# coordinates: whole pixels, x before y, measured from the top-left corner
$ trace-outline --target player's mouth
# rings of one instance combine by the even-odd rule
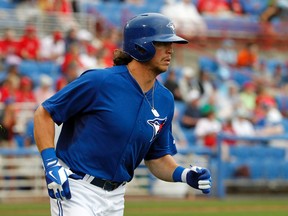
[[[170,64],[171,60],[171,58],[165,58],[164,61],[166,64]]]

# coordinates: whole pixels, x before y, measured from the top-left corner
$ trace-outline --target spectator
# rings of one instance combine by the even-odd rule
[[[256,80],[254,81],[260,84],[258,85],[262,85],[266,87],[272,87],[273,85],[274,80],[272,72],[267,66],[267,61],[263,59],[262,59],[254,70],[253,76],[253,80]],[[277,83],[276,81],[275,83]]]
[[[216,92],[215,107],[217,111],[217,118],[218,118],[222,121],[227,121],[233,117],[235,112],[239,107],[240,100],[239,95],[239,86],[235,81],[231,80],[231,81],[224,82],[222,86],[223,89],[218,89]]]
[[[194,70],[190,67],[184,67],[182,70],[182,75],[179,80],[179,89],[184,101],[186,102],[190,101],[188,99],[189,92],[193,89],[192,82],[193,84],[193,79],[195,74]]]
[[[17,93],[18,92],[19,84],[19,79],[17,77],[13,76],[8,76],[3,82],[0,88],[0,102],[5,102],[9,100],[12,101],[10,100],[14,101]]]
[[[252,118],[251,115],[251,113],[249,113],[244,110],[239,109],[236,111],[236,115],[235,115],[232,120],[232,124],[233,132],[234,130],[236,136],[242,136],[247,137],[256,135],[255,134],[255,128],[253,124],[250,119]]]
[[[69,72],[68,66],[74,63],[76,67],[78,70],[78,76],[85,68],[85,67],[83,63],[80,58],[79,43],[78,43],[74,42],[76,43],[70,44],[69,49],[64,56],[63,62],[61,66],[61,70],[63,74],[66,74],[68,70]]]
[[[201,103],[210,103],[210,102],[215,96],[215,87],[212,75],[207,71],[201,68],[198,74],[198,79],[196,80],[194,80],[193,87],[199,91],[201,96]]]
[[[256,87],[254,83],[252,82],[247,82],[243,85],[242,89],[239,94],[239,107],[242,111],[242,109],[246,112],[251,114],[254,110],[256,106]]]
[[[20,39],[19,46],[19,54],[22,59],[29,60],[37,60],[39,59],[40,45],[40,40],[37,35],[37,31],[34,25],[27,25],[25,29],[24,33]]]
[[[235,47],[235,43],[234,40],[230,39],[226,39],[222,41],[222,46],[216,50],[216,52],[215,56],[218,63],[222,67],[235,67],[237,63],[237,51]]]
[[[230,8],[231,12],[232,11],[234,15],[238,15],[240,16],[244,15],[244,10],[241,3],[241,0],[230,0],[228,1]]]
[[[262,113],[263,113],[262,119],[261,119],[256,123],[257,129],[256,133],[262,136],[276,135],[283,134],[284,130],[284,126],[282,124],[283,117],[280,111],[276,106],[274,103],[268,102],[264,102],[266,103],[259,104],[256,108],[262,109]]]
[[[10,65],[7,65],[7,68],[6,79],[10,79],[10,78],[14,80],[15,84],[15,87],[18,88],[20,83],[20,77],[19,66],[14,64]]]
[[[198,11],[203,15],[208,16],[225,17],[229,17],[234,15],[233,10],[232,12],[229,4],[227,0],[198,0],[197,7]]]
[[[108,67],[113,66],[114,51],[118,49],[119,47],[119,31],[116,29],[111,29],[111,31],[107,32],[106,31],[106,36],[102,42],[102,49],[104,50],[102,58],[102,62],[104,65],[104,67]]]
[[[69,83],[66,77],[62,75],[63,76],[58,77],[57,81],[56,79],[55,90],[56,92],[62,89],[63,88]]]
[[[77,23],[73,14],[73,9],[72,4],[70,0],[52,0],[52,4],[48,12],[52,12],[54,16],[56,11],[57,21],[59,24],[60,22],[61,27],[65,29],[78,26],[78,23]]]
[[[77,32],[78,32],[76,28],[75,27],[71,27],[66,33],[64,38],[65,44],[65,53],[69,51],[70,49],[70,45],[76,43],[78,43],[79,42],[77,36]]]
[[[201,109],[203,116],[202,118],[197,121],[195,128],[195,134],[199,142],[205,146],[214,150],[216,149],[217,139],[217,134],[222,130],[222,126],[220,121],[218,121],[215,114],[215,110],[213,106],[209,104],[205,104]]]
[[[10,100],[6,100],[4,106],[3,115],[0,115],[0,126],[1,124],[0,133],[0,139],[1,147],[6,147],[13,148],[14,146],[14,131],[13,129],[16,124],[16,119],[15,108],[13,99],[8,99]]]
[[[256,103],[256,105],[263,104],[270,104],[274,106],[276,105],[276,101],[274,97],[270,91],[270,89],[265,86],[259,86],[257,89],[257,93],[255,101]]]
[[[65,53],[65,42],[61,31],[56,30],[50,35],[45,36],[47,37],[42,38],[41,43],[40,55],[42,60],[49,61],[54,61],[60,64],[61,60],[62,61],[64,60],[62,59]]]
[[[200,93],[196,90],[191,90],[188,96],[188,101],[186,105],[186,107],[182,116],[180,120],[181,126],[185,128],[192,129],[194,130],[197,123],[200,118],[202,117],[202,113],[200,107],[199,100],[200,102]]]
[[[207,26],[204,20],[191,0],[181,0],[176,2],[169,0],[167,0],[165,5],[161,8],[161,13],[171,18],[173,21],[178,30],[179,34],[185,35],[188,38],[197,36],[200,37],[205,37],[207,32]]]
[[[38,87],[34,90],[34,94],[36,99],[37,104],[40,104],[45,100],[52,96],[55,92],[53,88],[53,81],[51,77],[47,75],[43,74],[40,77],[40,83],[39,87]]]
[[[164,81],[164,86],[168,89],[170,90],[174,97],[175,101],[183,101],[183,98],[180,91],[178,82],[177,81],[176,73],[174,69],[172,69],[168,72],[168,76],[165,82]]]
[[[218,71],[217,71],[221,78],[224,80],[228,79],[231,75],[231,70],[236,66],[237,62],[237,51],[235,47],[235,43],[234,40],[230,39],[224,39],[221,46],[216,50],[215,57],[216,60],[218,64]]]
[[[281,87],[280,86],[279,92],[278,90],[276,95],[275,93],[275,99],[277,103],[277,107],[278,107],[281,113],[284,118],[288,118],[288,84],[286,84]]]
[[[71,62],[67,65],[65,73],[61,73],[63,74],[56,80],[56,91],[58,91],[60,90],[79,76],[79,67],[77,63],[75,62]]]
[[[79,50],[80,60],[83,64],[84,68],[88,69],[95,68],[98,66],[97,57],[96,57],[97,52],[96,48],[92,45],[93,38],[92,34],[87,30],[86,29],[82,29],[78,31],[77,36],[79,43]]]
[[[13,58],[13,59],[17,58],[18,61],[15,63],[19,63],[19,59],[16,57],[18,54],[19,42],[17,38],[15,37],[15,33],[14,29],[10,28],[8,28],[4,30],[4,32],[3,36],[0,40],[0,61],[4,63],[8,63],[9,61],[9,59]]]
[[[33,81],[28,77],[27,76],[23,76],[20,81],[19,91],[16,94],[15,98],[15,102],[36,102],[36,100],[33,89],[34,87]]]
[[[271,81],[272,87],[276,88],[280,88],[283,85],[287,83],[288,83],[287,75],[285,74],[288,73],[284,71],[282,66],[279,62],[279,64],[277,64],[272,72],[273,79]]]
[[[252,42],[249,42],[245,44],[245,47],[238,52],[237,59],[237,66],[240,67],[245,67],[251,69],[255,69],[256,66],[257,68],[258,58],[258,46],[256,43]]]
[[[233,123],[232,119],[229,118],[222,122],[222,133],[226,135],[235,136],[236,134],[236,133],[233,127]],[[223,140],[224,143],[222,144],[225,144],[229,146],[235,145],[238,142],[234,139],[228,139],[228,138]]]
[[[267,8],[261,13],[259,18],[261,22],[268,23],[266,22],[271,22],[276,18],[277,20],[277,18],[283,21],[283,20],[287,20],[288,16],[287,17],[288,8],[288,4],[287,0],[269,0],[269,2]]]

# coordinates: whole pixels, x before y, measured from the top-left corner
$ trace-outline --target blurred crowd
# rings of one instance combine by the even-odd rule
[[[113,65],[113,52],[120,47],[120,41],[121,33],[117,29],[109,28],[103,30],[102,26],[98,27],[97,35],[77,25],[67,25],[67,31],[55,25],[55,29],[47,35],[41,36],[38,31],[37,27],[30,22],[24,28],[22,34],[17,35],[15,28],[5,28],[0,39],[0,124],[0,140],[1,146],[10,147],[25,147],[34,146],[33,133],[33,112],[37,105],[39,104],[79,76],[86,69],[108,67]],[[35,72],[35,67],[28,68],[28,72],[21,71],[21,66],[26,63],[30,65],[39,65],[43,63],[47,63],[56,66],[56,73],[47,74],[40,70]]]
[[[198,68],[188,67],[184,67],[180,70],[176,68],[170,70],[167,77],[163,83],[174,95],[176,103],[176,110],[175,127],[181,128],[182,130],[175,129],[179,135],[175,136],[184,147],[196,145],[204,146],[215,150],[217,146],[217,134],[222,133],[233,136],[245,137],[281,135],[287,133],[288,90],[288,59],[276,61],[271,64],[271,59],[265,59],[260,57],[258,46],[256,42],[247,42],[241,47],[236,47],[236,43],[231,39],[224,39],[221,45],[215,52],[213,56],[209,56],[210,60],[198,65]],[[227,139],[224,144],[230,145],[234,145],[240,142]],[[217,65],[216,69],[212,69],[208,65],[212,62]]]
[[[243,47],[236,46],[236,42],[231,39],[224,39],[222,43],[211,58],[218,68],[212,71],[206,64],[199,63],[198,67],[184,66],[177,68],[171,67],[168,72],[160,76],[159,80],[173,93],[176,105],[174,123],[175,136],[180,147],[186,147],[190,145],[202,145],[215,150],[216,144],[216,135],[221,132],[239,136],[272,135],[285,133],[285,121],[288,116],[288,65],[286,61],[277,62],[272,68],[268,64],[268,59],[261,59],[256,41],[246,43]],[[113,53],[115,49],[121,48],[121,32],[116,28],[107,29],[102,25],[95,24],[95,32],[90,32],[74,23],[65,29],[57,28],[47,35],[39,36],[36,26],[29,24],[24,28],[22,35],[16,37],[14,28],[6,28],[0,40],[0,59],[1,65],[0,106],[0,140],[1,146],[12,147],[28,147],[34,145],[32,116],[35,107],[76,78],[86,69],[109,67],[113,65]],[[196,5],[189,0],[180,1],[166,1],[160,11],[173,19],[178,29],[186,29],[185,34],[192,36],[196,33],[205,36],[207,28],[202,19],[203,14],[211,16],[225,16],[245,14],[245,9],[236,1],[204,1],[198,0]],[[51,62],[59,67],[56,76],[50,76],[39,71],[39,81],[35,84],[35,79],[27,74],[23,75],[19,68],[24,61],[40,62]],[[73,13],[79,11],[78,1],[64,1],[36,1],[41,10],[61,11],[72,15],[69,20],[74,22]],[[226,140],[226,145],[234,145],[238,142],[230,140]],[[20,5],[24,2],[29,4],[36,3],[33,1],[18,1]],[[277,2],[272,0],[269,5],[269,10]],[[128,2],[138,4],[138,0]],[[273,18],[260,18],[268,20]]]

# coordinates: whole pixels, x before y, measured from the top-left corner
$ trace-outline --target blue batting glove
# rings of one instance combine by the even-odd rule
[[[200,167],[194,166],[193,165],[190,169],[186,168],[186,169],[180,166],[178,166],[175,170],[173,174],[173,180],[176,182],[184,182],[188,184],[190,186],[196,189],[198,189],[202,191],[202,193],[206,194],[210,193],[212,181],[210,173],[208,169]]]
[[[65,169],[65,168],[61,166],[56,155],[54,148],[49,148],[42,151],[41,154],[45,171],[45,177],[49,196],[54,199],[58,199],[62,200],[71,199],[71,193],[70,191],[68,177],[70,177],[74,179],[81,179],[83,178],[73,173],[69,169]]]

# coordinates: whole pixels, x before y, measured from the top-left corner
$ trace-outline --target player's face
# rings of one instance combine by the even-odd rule
[[[166,71],[167,71],[169,66],[171,62],[173,50],[173,44],[170,42],[154,42],[154,47],[155,45],[156,52],[153,58],[151,59],[150,64],[152,68],[152,69],[157,75]]]

